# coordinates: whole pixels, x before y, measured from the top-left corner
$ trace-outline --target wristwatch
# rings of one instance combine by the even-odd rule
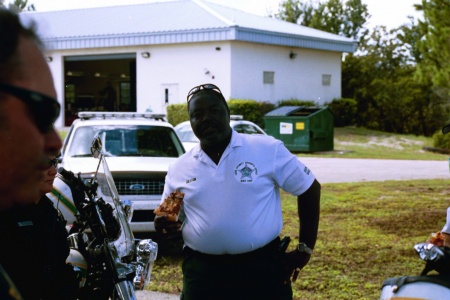
[[[299,243],[297,246],[297,251],[300,252],[304,252],[310,255],[314,254],[313,253],[313,250],[310,248],[304,243]]]

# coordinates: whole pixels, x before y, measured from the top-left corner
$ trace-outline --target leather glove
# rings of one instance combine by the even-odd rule
[[[173,239],[180,238],[181,236],[181,225],[182,223],[178,221],[174,222],[175,221],[170,221],[164,216],[155,216],[154,223],[155,229],[159,238],[164,239]]]

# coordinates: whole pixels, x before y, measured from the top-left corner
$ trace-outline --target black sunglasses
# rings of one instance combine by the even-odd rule
[[[48,165],[48,169],[49,168],[53,166],[56,170],[58,163],[58,159],[56,158],[52,158],[54,159],[49,159]]]
[[[23,101],[28,105],[33,115],[37,127],[43,134],[49,131],[53,128],[53,124],[59,116],[60,112],[60,105],[57,100],[53,98],[37,92],[22,88],[18,87],[5,83],[0,82],[0,90],[4,92],[14,96]]]
[[[216,85],[212,84],[202,84],[191,89],[188,94],[187,97],[187,102],[189,102],[195,94],[199,92],[201,90],[212,90],[222,95],[221,91],[220,90]]]

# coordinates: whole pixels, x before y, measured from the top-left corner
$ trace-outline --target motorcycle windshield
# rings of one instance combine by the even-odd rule
[[[129,224],[113,178],[108,166],[107,161],[104,155],[99,156],[100,161],[97,174],[98,189],[105,201],[109,203],[113,206],[115,215],[120,224],[121,229],[120,234],[114,241],[110,241],[115,247],[120,258],[134,256],[134,237]]]

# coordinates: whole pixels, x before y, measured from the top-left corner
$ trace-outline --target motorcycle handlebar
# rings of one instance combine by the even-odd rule
[[[71,181],[75,180],[75,176],[73,172],[67,170],[62,167],[59,167],[57,171],[59,173],[65,178]]]

